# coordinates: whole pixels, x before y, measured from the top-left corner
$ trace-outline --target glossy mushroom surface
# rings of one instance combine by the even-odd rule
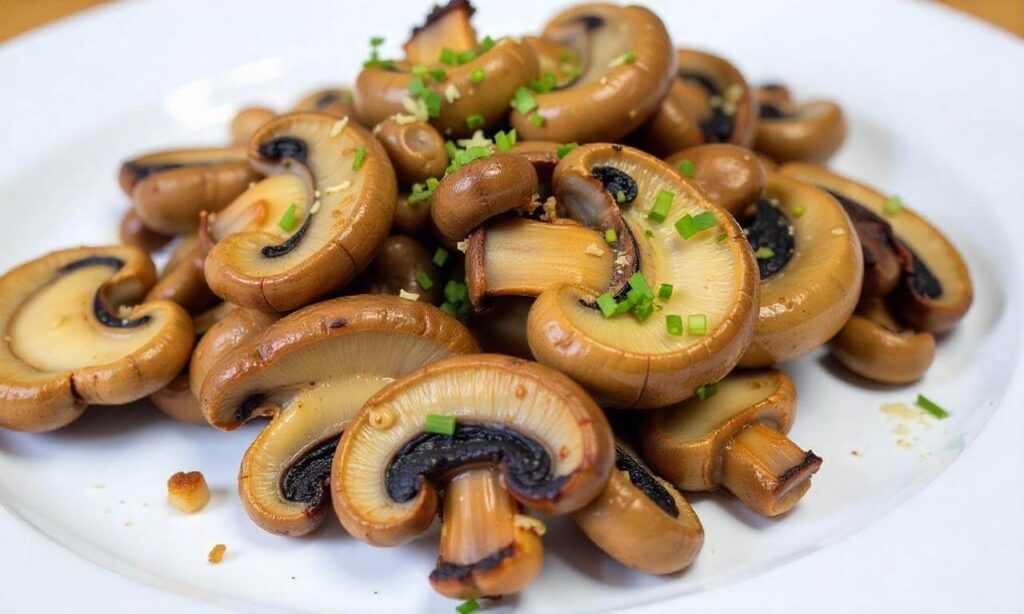
[[[444,139],[438,131],[427,122],[416,120],[401,120],[393,116],[377,124],[373,130],[373,134],[383,146],[393,164],[399,183],[405,186],[423,182],[430,178],[442,177],[449,162]]]
[[[678,170],[685,176],[689,176],[705,193],[714,202],[735,216],[739,215],[755,202],[765,187],[766,172],[753,153],[745,148],[726,144],[709,144],[692,147],[677,152],[666,159],[666,163]],[[683,168],[693,173],[683,173]]]
[[[348,88],[336,87],[329,87],[314,91],[300,98],[290,110],[294,112],[318,112],[333,116],[337,119],[347,118],[351,121],[359,123],[358,117],[355,113],[352,91]]]
[[[826,100],[816,100],[798,104],[792,101],[788,89],[783,86],[773,85],[758,88],[759,116],[754,149],[779,162],[801,161],[824,162],[836,152],[845,140],[847,127],[843,111],[836,103]]]
[[[640,429],[641,447],[645,458],[657,472],[682,490],[697,491],[726,489],[758,514],[773,516],[789,511],[811,487],[810,478],[821,466],[821,459],[810,451],[804,451],[785,437],[795,419],[796,391],[791,380],[779,370],[757,371],[736,371],[717,383],[717,392],[704,399],[696,397],[681,403],[649,413]]]
[[[120,242],[126,245],[136,247],[148,253],[158,250],[168,244],[173,238],[172,236],[161,234],[149,229],[132,209],[128,209],[122,216],[118,229]]]
[[[341,288],[368,264],[390,227],[397,198],[395,173],[382,147],[364,128],[318,113],[292,113],[268,123],[253,137],[249,152],[253,165],[270,174],[291,174],[303,180],[308,210],[293,209],[291,223],[281,226],[288,235],[283,240],[274,234],[256,231],[232,233],[211,248],[204,269],[207,282],[214,293],[236,304],[265,311],[285,311],[302,306]]]
[[[18,266],[0,277],[0,330],[5,331],[0,347],[0,428],[37,432],[57,429],[77,419],[89,404],[112,405],[136,401],[167,385],[178,374],[188,358],[193,342],[192,320],[184,310],[169,301],[140,301],[155,280],[154,266],[144,251],[126,246],[76,248],[57,251]]]
[[[855,373],[873,381],[890,384],[906,384],[916,381],[922,377],[933,361],[936,348],[935,337],[930,333],[911,330],[899,323],[881,299],[871,299],[861,305],[830,343],[831,354],[844,366]]]
[[[432,254],[418,241],[412,238],[400,235],[393,235],[384,240],[380,250],[363,275],[366,292],[373,294],[387,294],[399,296],[402,292],[419,295],[420,299],[432,304],[437,303],[441,296],[443,286],[438,268],[432,261]]]
[[[232,146],[242,148],[247,147],[252,137],[264,124],[277,117],[277,113],[268,107],[253,106],[255,107],[246,107],[238,111],[229,125],[229,130]]]

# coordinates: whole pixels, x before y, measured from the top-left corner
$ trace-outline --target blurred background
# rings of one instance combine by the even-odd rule
[[[104,4],[111,0],[0,0],[0,43],[18,35],[84,9]],[[932,0],[946,5],[1024,38],[1024,0]],[[424,0],[425,5],[431,0]]]

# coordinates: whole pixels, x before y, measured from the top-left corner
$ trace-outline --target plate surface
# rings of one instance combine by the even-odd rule
[[[923,381],[907,388],[880,388],[851,378],[819,352],[786,366],[800,393],[800,416],[790,438],[826,459],[809,494],[793,512],[776,521],[758,518],[724,496],[691,496],[707,534],[704,551],[691,570],[664,579],[635,575],[602,555],[569,522],[551,520],[545,571],[524,595],[501,603],[532,610],[583,611],[641,605],[721,587],[719,606],[756,583],[756,577],[840,540],[897,508],[951,465],[985,427],[1020,368],[1022,304],[1021,197],[1011,184],[1011,172],[1019,177],[1024,139],[1022,83],[1004,77],[1024,74],[1024,48],[1017,42],[936,9],[901,3],[734,3],[652,3],[679,45],[707,48],[733,59],[752,82],[786,81],[800,97],[827,96],[840,100],[848,114],[852,133],[832,167],[894,193],[936,223],[964,253],[975,283],[976,303],[959,329],[942,339],[935,363]],[[210,3],[196,0],[125,5],[87,14],[0,49],[0,75],[8,85],[0,109],[8,119],[0,129],[7,154],[0,158],[0,271],[57,247],[114,242],[117,220],[126,203],[114,180],[119,160],[149,148],[224,141],[227,121],[241,104],[262,103],[282,109],[310,88],[354,79],[371,34],[386,35],[391,52],[426,6],[419,2],[374,2],[354,11],[349,4],[303,0],[285,3]],[[451,603],[434,595],[425,580],[436,555],[436,531],[402,549],[374,550],[346,536],[335,522],[306,539],[287,539],[266,534],[247,519],[234,494],[238,461],[261,424],[226,433],[175,423],[144,404],[125,408],[92,408],[73,426],[48,436],[0,432],[0,504],[64,547],[132,580],[233,609],[355,610],[449,610]],[[556,9],[549,2],[483,3],[476,24],[481,34],[521,33],[536,30]],[[164,504],[166,478],[177,470],[203,470],[215,494],[208,508],[194,517],[179,516]],[[920,391],[953,411],[950,420],[899,420],[879,410],[883,403],[911,403]],[[993,455],[973,460],[974,485],[1001,491],[1021,484],[1020,471],[1001,476]],[[967,539],[983,516],[964,510],[942,539]],[[1018,447],[1004,458],[1020,467],[1020,431],[987,434]],[[225,564],[211,568],[204,558],[215,542],[229,546]],[[7,550],[0,558],[5,577],[17,576],[20,552]],[[0,515],[0,536],[20,535],[28,526]],[[772,574],[781,583],[805,584],[792,564]],[[1019,385],[997,415],[1018,425],[1006,412],[1021,409]],[[154,608],[168,607],[170,595],[154,591],[146,597]],[[89,591],[78,605],[97,608],[103,596]],[[933,490],[956,488],[943,478]]]

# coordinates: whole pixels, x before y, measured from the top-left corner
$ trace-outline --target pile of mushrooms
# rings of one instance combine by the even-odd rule
[[[372,546],[400,547],[441,521],[439,556],[428,580],[438,593],[462,600],[523,591],[543,570],[545,515],[569,515],[596,546],[623,565],[650,574],[676,574],[695,562],[707,532],[685,493],[722,492],[704,505],[738,503],[765,517],[786,514],[806,496],[823,459],[787,438],[796,417],[797,390],[780,366],[827,348],[839,363],[876,383],[905,384],[923,376],[945,335],[966,315],[973,296],[968,267],[950,240],[900,200],[820,166],[840,147],[848,130],[842,109],[832,101],[794,102],[784,86],[751,87],[736,65],[718,55],[674,46],[659,16],[642,7],[584,4],[562,11],[533,36],[495,38],[477,35],[467,0],[450,0],[413,30],[398,59],[387,59],[379,37],[351,89],[336,85],[307,93],[286,113],[259,104],[242,108],[229,124],[226,143],[148,153],[123,163],[118,181],[131,203],[119,226],[122,245],[55,250],[0,276],[0,428],[38,432],[66,427],[91,404],[118,405],[146,398],[174,420],[230,431],[253,419],[269,419],[239,461],[238,500],[257,526],[283,536],[308,535],[334,516],[352,536]]]

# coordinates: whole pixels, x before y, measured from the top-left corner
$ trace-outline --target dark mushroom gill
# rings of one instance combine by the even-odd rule
[[[755,253],[761,248],[771,249],[772,255],[766,258],[758,257],[757,262],[761,280],[765,280],[782,270],[790,260],[795,250],[795,240],[793,234],[793,227],[790,221],[781,210],[766,199],[759,198],[756,205],[756,212],[753,218],[743,221],[746,237]]]
[[[326,484],[329,480],[333,458],[339,441],[339,437],[331,436],[308,451],[288,468],[283,477],[281,485],[284,498],[290,501],[308,504],[312,508],[320,507],[326,493]]]
[[[700,120],[699,124],[707,142],[712,143],[724,143],[728,142],[735,129],[733,116],[725,113],[720,105],[714,105],[708,118]],[[686,81],[692,82],[702,87],[707,93],[709,97],[721,97],[722,93],[719,87],[707,76],[696,72],[680,71],[677,76]]]
[[[120,328],[124,329],[133,328],[146,324],[150,319],[148,315],[133,320],[117,317],[110,312],[98,290],[93,298],[93,311],[96,318],[102,325],[113,328]],[[106,266],[112,268],[115,273],[124,266],[124,262],[119,258],[108,256],[91,256],[66,264],[58,270],[58,274],[66,274],[89,266]]]
[[[280,161],[286,158],[294,160],[300,164],[307,165],[308,147],[304,140],[293,137],[278,137],[261,144],[258,149],[260,156],[270,161]],[[299,229],[281,244],[264,246],[261,250],[261,255],[266,258],[276,258],[286,255],[296,248],[303,239],[308,229],[314,214],[311,209],[305,216]]]
[[[667,514],[674,518],[680,517],[678,507],[674,499],[664,486],[657,481],[645,468],[638,463],[627,453],[616,445],[615,450],[616,456],[615,465],[618,470],[627,472],[631,483]]]

